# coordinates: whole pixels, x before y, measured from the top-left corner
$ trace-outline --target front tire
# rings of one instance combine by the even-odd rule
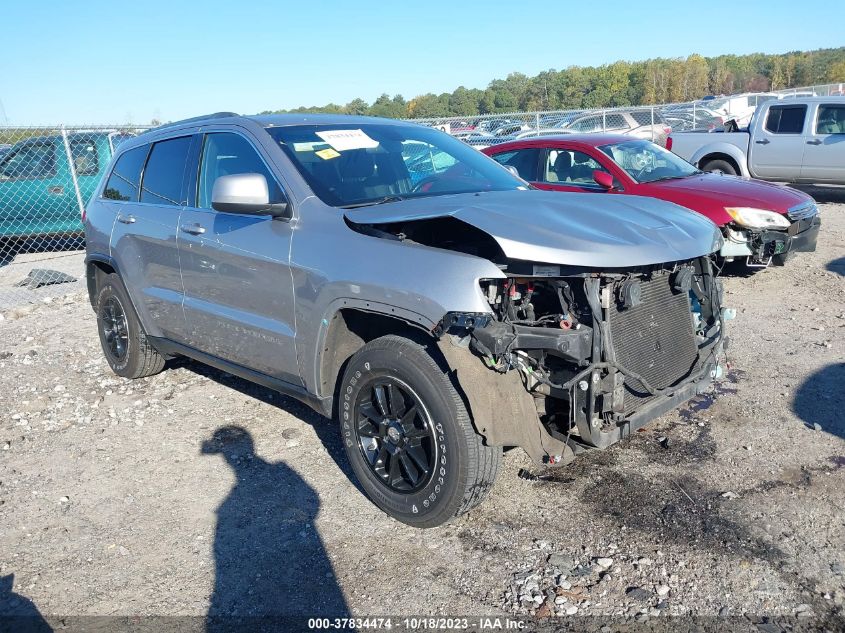
[[[446,373],[423,346],[405,338],[391,335],[376,339],[367,344],[350,359],[341,384],[338,411],[345,450],[356,477],[371,500],[389,515],[406,524],[419,528],[439,526],[474,507],[482,501],[494,483],[502,455],[501,447],[487,447],[474,429],[462,399]]]
[[[133,379],[149,376],[158,373],[164,368],[165,360],[149,343],[118,274],[107,274],[98,288],[96,302],[97,327],[103,352],[113,372],[122,377]]]
[[[737,169],[730,162],[720,159],[716,159],[705,162],[701,167],[702,171],[714,173],[719,173],[736,176],[738,173]]]

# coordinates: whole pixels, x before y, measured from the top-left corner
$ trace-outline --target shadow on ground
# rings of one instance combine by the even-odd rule
[[[831,261],[825,266],[828,271],[836,273],[842,276],[845,276],[845,256]]]
[[[44,633],[54,631],[32,601],[13,592],[14,580],[14,574],[0,576],[0,631],[14,631],[18,633]]]
[[[215,581],[207,617],[207,631],[230,631],[251,629],[259,623],[285,625],[285,617],[342,617],[350,615],[345,600],[314,522],[320,506],[317,494],[304,480],[283,462],[271,463],[256,455],[252,438],[246,430],[237,426],[222,426],[202,444],[201,454],[223,457],[236,476],[235,485],[218,508],[214,543]]]
[[[823,431],[845,439],[845,418],[842,413],[845,408],[845,363],[833,363],[814,373],[801,384],[796,393],[793,403],[793,411],[808,427],[819,428]]]
[[[789,186],[802,191],[810,195],[819,203],[826,203],[841,204],[845,203],[845,187],[839,186],[828,186],[828,187],[813,185],[793,184]]]
[[[275,407],[311,426],[329,455],[354,486],[364,495],[363,489],[359,486],[346,457],[337,424],[297,400],[265,387],[201,363],[184,358],[177,358],[167,364],[169,368],[182,367],[242,394]]]
[[[65,236],[38,238],[8,239],[0,238],[0,268],[12,264],[16,256],[20,254],[53,253],[82,250],[85,244],[83,235],[72,235]]]

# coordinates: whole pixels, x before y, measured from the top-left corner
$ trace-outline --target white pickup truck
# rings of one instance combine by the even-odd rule
[[[734,132],[686,132],[672,133],[667,140],[667,148],[704,171],[717,172],[772,181],[829,184],[845,184],[845,97],[814,97],[767,101],[759,105],[746,130]]]

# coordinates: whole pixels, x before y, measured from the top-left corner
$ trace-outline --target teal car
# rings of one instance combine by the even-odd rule
[[[78,132],[67,134],[67,145],[61,135],[31,137],[15,144],[0,157],[0,242],[7,244],[37,239],[41,243],[59,238],[73,238],[81,246],[83,230],[80,201],[85,205],[92,196],[117,144],[133,135],[120,132]],[[79,190],[78,196],[71,170],[71,160]]]

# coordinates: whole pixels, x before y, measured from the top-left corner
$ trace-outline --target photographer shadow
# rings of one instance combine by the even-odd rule
[[[215,581],[207,617],[207,630],[212,631],[231,631],[253,629],[264,624],[285,626],[293,623],[287,618],[318,617],[349,617],[348,607],[314,522],[320,506],[317,494],[304,480],[283,462],[271,463],[256,455],[252,438],[246,429],[236,426],[224,426],[216,430],[211,438],[202,443],[202,455],[221,455],[233,471],[237,481],[218,509],[214,543]]]
[[[52,633],[53,629],[32,601],[22,595],[14,593],[13,589],[14,583],[14,573],[4,576],[0,576],[0,633],[8,631],[18,633]]]

